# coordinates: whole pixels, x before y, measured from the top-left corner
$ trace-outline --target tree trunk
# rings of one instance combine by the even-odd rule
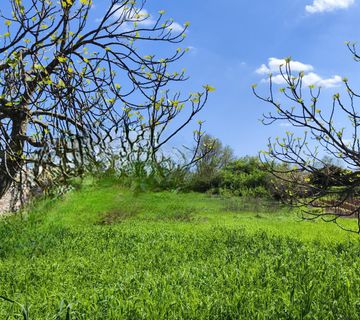
[[[13,124],[11,134],[11,139],[10,143],[6,146],[3,154],[0,159],[0,198],[2,198],[10,188],[15,181],[20,171],[23,164],[23,159],[22,159],[24,143],[22,136],[25,135],[27,126],[27,118],[23,113],[13,118]]]

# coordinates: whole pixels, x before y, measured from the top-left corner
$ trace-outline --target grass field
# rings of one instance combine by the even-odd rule
[[[345,233],[332,224],[316,222],[301,222],[296,213],[277,206],[266,207],[240,199],[223,199],[200,194],[154,193],[134,194],[110,180],[96,183],[90,182],[79,191],[75,191],[58,201],[42,201],[29,214],[3,219],[0,224],[0,319],[360,319],[360,243],[357,236]]]

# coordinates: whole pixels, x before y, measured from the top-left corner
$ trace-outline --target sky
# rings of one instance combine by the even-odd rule
[[[252,83],[259,83],[258,90],[265,92],[268,84],[263,80],[270,69],[274,72],[274,78],[278,69],[278,60],[290,56],[306,71],[307,80],[323,87],[322,107],[327,108],[332,94],[341,90],[342,84],[341,77],[347,77],[356,85],[359,67],[352,57],[345,45],[345,41],[360,41],[360,0],[275,0],[267,1],[227,0],[219,1],[211,0],[205,1],[183,0],[149,0],[148,4],[151,12],[151,5],[160,5],[179,23],[190,20],[191,26],[185,43],[193,49],[183,61],[191,78],[183,89],[193,90],[205,83],[209,83],[217,89],[213,94],[201,117],[205,122],[206,131],[232,147],[238,155],[254,155],[266,146],[268,138],[280,135],[287,129],[282,122],[266,128],[259,121],[263,112],[269,111],[271,106],[260,101],[252,94],[251,87]]]
[[[244,0],[159,0],[147,0],[145,8],[151,16],[157,16],[159,10],[165,10],[166,16],[173,18],[178,28],[188,20],[191,24],[182,46],[191,48],[179,64],[180,69],[185,67],[190,79],[181,85],[181,92],[189,93],[201,90],[204,84],[209,84],[216,88],[198,119],[205,121],[206,132],[220,139],[223,143],[232,147],[238,156],[255,155],[267,145],[268,138],[281,135],[288,129],[284,123],[279,123],[270,127],[262,125],[259,120],[264,112],[270,111],[271,106],[258,100],[252,93],[251,84],[258,83],[258,91],[266,92],[268,84],[266,80],[268,72],[273,72],[275,82],[281,82],[277,76],[279,65],[285,57],[291,56],[293,60],[293,69],[305,72],[304,83],[320,85],[323,89],[322,108],[328,108],[332,94],[342,90],[342,77],[347,77],[355,85],[360,80],[359,67],[346,47],[345,41],[360,41],[360,0],[260,0],[256,1]],[[91,18],[94,24],[108,4],[109,0],[95,0]],[[175,144],[187,144],[191,139],[191,133],[195,125],[182,132],[175,140]],[[175,44],[173,51],[179,46]]]
[[[256,155],[258,151],[265,148],[269,137],[280,135],[287,129],[282,122],[266,128],[259,121],[263,112],[269,111],[271,106],[261,102],[252,94],[251,87],[252,83],[259,83],[258,90],[266,92],[267,83],[261,80],[266,78],[267,69],[272,69],[275,77],[278,66],[276,60],[290,56],[304,66],[308,80],[323,87],[323,98],[320,105],[325,108],[331,102],[330,95],[341,90],[342,84],[341,77],[347,77],[355,84],[360,79],[358,72],[360,66],[353,59],[345,45],[345,41],[360,41],[360,0],[264,0],[260,1],[240,0],[209,0],[205,1],[193,0],[148,0],[146,7],[150,13],[156,13],[160,7],[179,24],[190,20],[191,24],[185,44],[192,49],[181,62],[186,68],[190,77],[181,90],[191,92],[200,88],[202,84],[208,83],[216,88],[200,117],[205,123],[205,130],[233,148],[237,155]]]

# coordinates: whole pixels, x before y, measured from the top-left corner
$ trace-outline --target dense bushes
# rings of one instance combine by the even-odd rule
[[[136,192],[170,190],[184,191],[207,192],[215,194],[228,194],[238,196],[261,197],[271,197],[280,191],[271,185],[271,178],[264,166],[257,157],[252,157],[248,156],[231,161],[222,167],[208,167],[206,171],[203,166],[199,166],[194,170],[182,167],[170,162],[158,163],[149,163],[139,162],[133,163],[127,168],[118,173],[118,178],[122,183]]]
[[[228,163],[223,167],[217,170],[209,170],[201,172],[197,171],[191,174],[191,178],[189,179],[188,188],[193,191],[204,192],[209,192],[221,194],[230,194],[238,196],[265,197],[272,197],[271,191],[274,188],[270,188],[271,178],[265,169],[265,167],[257,157],[252,157],[248,156],[234,160]]]
[[[291,202],[293,198],[305,198],[309,196],[309,189],[302,188],[302,185],[312,184],[311,192],[318,192],[325,188],[336,186],[340,186],[345,183],[344,179],[348,176],[343,173],[347,171],[336,165],[330,164],[324,165],[322,170],[318,170],[316,175],[309,175],[298,169],[291,169],[286,164],[264,163],[256,156],[247,156],[239,158],[234,157],[231,148],[222,145],[220,141],[205,135],[202,147],[198,152],[198,160],[193,167],[186,166],[187,160],[181,163],[170,158],[164,158],[160,161],[135,161],[121,167],[112,166],[108,171],[100,169],[89,174],[100,177],[109,176],[116,179],[122,184],[135,192],[168,190],[175,191],[189,191],[254,198],[264,198],[287,202]],[[269,172],[278,172],[277,177]]]
[[[239,196],[258,197],[271,197],[282,188],[271,188],[271,178],[267,172],[263,163],[256,157],[247,156],[242,158],[235,158],[231,148],[222,144],[220,140],[209,135],[204,135],[195,153],[195,162],[184,155],[183,161],[175,160],[170,156],[164,156],[154,159],[131,161],[118,165],[117,160],[119,156],[115,154],[111,154],[94,163],[87,169],[85,174],[99,178],[107,177],[116,178],[120,183],[136,192],[169,190],[184,191],[207,192],[217,194],[227,194]],[[80,178],[66,181],[66,186],[77,187],[77,182]]]
[[[188,169],[178,165],[169,160],[162,163],[150,162],[143,162],[139,161],[129,164],[126,168],[122,168],[119,173],[119,178],[122,183],[131,189],[136,192],[149,191],[174,190],[185,190],[188,178]]]
[[[209,135],[205,135],[202,139],[199,149],[197,153],[199,160],[196,165],[194,172],[189,172],[188,176],[187,189],[198,192],[229,193],[239,196],[251,196],[260,197],[269,196],[268,187],[270,179],[264,168],[264,166],[257,157],[245,157],[236,159],[233,154],[233,150],[228,146],[223,146],[220,140]]]
[[[245,196],[266,197],[270,196],[268,187],[270,182],[270,178],[264,167],[256,157],[244,157],[229,163],[226,167],[221,170],[221,179],[220,188],[231,191],[234,195]]]
[[[188,166],[189,160],[184,158],[183,162],[174,160],[170,157],[144,161],[133,161],[126,164],[116,165],[117,155],[111,155],[111,160],[101,160],[91,166],[91,170],[87,170],[87,175],[99,178],[109,177],[114,178],[122,184],[135,192],[172,190],[179,191],[191,191],[224,195],[231,195],[247,197],[258,197],[273,198],[278,200],[286,196],[287,187],[274,181],[266,169],[266,165],[261,162],[258,157],[250,156],[235,158],[232,150],[229,146],[225,146],[217,139],[205,134],[196,153],[197,160],[193,166]],[[65,182],[68,187],[77,188],[79,181],[82,177]],[[106,161],[112,164],[106,166]],[[55,193],[59,192],[55,188]]]

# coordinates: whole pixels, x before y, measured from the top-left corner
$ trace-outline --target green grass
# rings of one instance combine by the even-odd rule
[[[199,194],[180,194],[171,192],[134,194],[110,180],[90,183],[81,190],[70,193],[63,199],[54,202],[44,201],[36,205],[30,214],[3,219],[0,223],[0,295],[16,302],[0,299],[0,319],[360,319],[360,277],[358,272],[360,265],[360,242],[356,236],[343,232],[334,225],[318,222],[301,222],[295,213],[285,208],[264,207],[241,199],[222,199]]]

